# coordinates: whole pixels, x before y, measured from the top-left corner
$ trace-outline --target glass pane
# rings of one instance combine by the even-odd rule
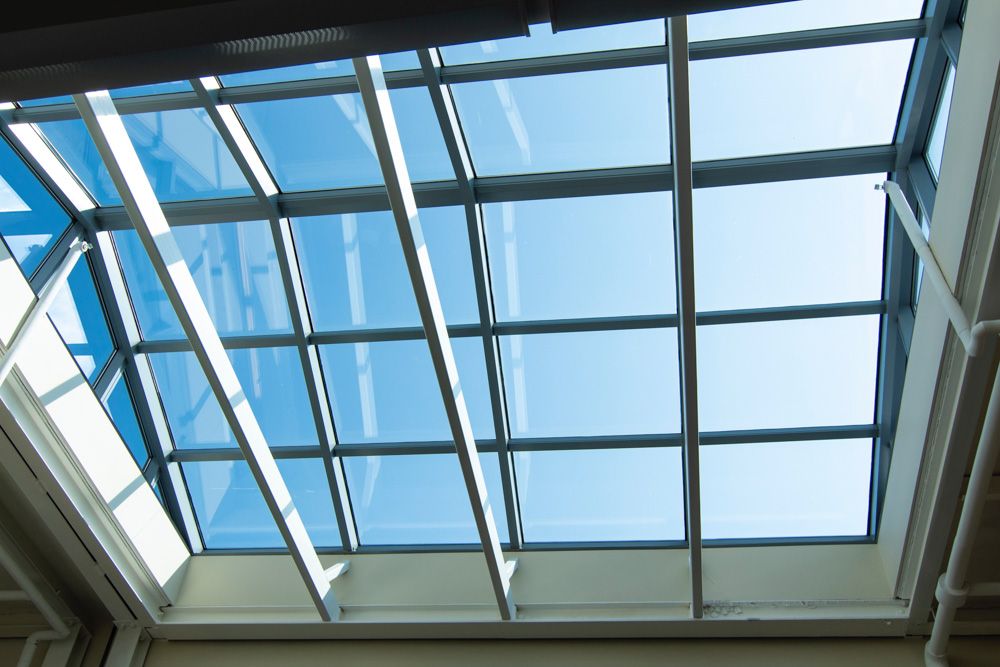
[[[355,73],[350,58],[302,65],[222,75],[219,77],[225,87],[305,80],[343,76],[351,76]],[[419,62],[414,51],[389,54],[383,54],[381,58],[384,71],[389,71],[420,68]]]
[[[922,289],[922,281],[924,269],[923,261],[919,259],[914,251],[913,256],[914,267],[913,284],[911,304],[915,312],[918,305],[920,296]],[[919,217],[921,228],[925,238],[929,240],[929,221],[924,211],[920,209]]]
[[[204,110],[197,108],[171,111],[125,115],[122,119],[157,198],[162,202],[248,195],[252,192],[232,156]],[[39,126],[52,145],[102,206],[121,205],[121,200],[82,120],[43,122]]]
[[[522,524],[526,542],[668,540],[683,540],[685,535],[683,478],[680,447],[601,450],[516,452],[515,459]]]
[[[499,320],[523,320],[675,313],[672,206],[670,193],[643,194],[496,203],[483,205],[495,310]]]
[[[398,341],[328,345],[319,347],[340,443],[380,442],[452,441],[451,435],[426,340]],[[482,339],[476,337],[451,339],[462,389],[471,418],[475,439],[495,439]]]
[[[273,447],[316,445],[318,441],[297,348],[291,347],[276,348],[232,349],[227,351],[245,394],[269,445]],[[237,447],[236,442],[198,361],[193,352],[149,354],[160,396],[176,446],[182,448]]]
[[[935,179],[939,178],[947,125],[950,111],[954,86],[955,70],[954,65],[949,64],[942,87],[937,109],[927,142],[926,153],[927,162]]]
[[[880,317],[864,316],[705,326],[697,327],[699,426],[703,431],[864,424],[871,424],[873,419]]]
[[[869,0],[801,0],[797,2],[785,2],[755,7],[689,15],[689,41],[695,41],[719,39],[891,21],[920,18],[925,0],[880,0],[876,3]]]
[[[823,441],[743,444],[702,446],[700,450],[703,537],[708,539],[842,536],[867,535],[871,465],[872,440]]]
[[[129,388],[124,378],[120,378],[117,382],[105,402],[105,406],[122,438],[140,469],[144,467],[149,458],[147,447],[138,422],[135,409]]]
[[[324,216],[293,219],[293,231],[313,326],[318,330],[337,330],[421,325],[392,212],[367,213]],[[421,209],[419,214],[445,316],[448,322],[454,324],[478,322],[479,316],[464,207]]]
[[[215,326],[221,335],[238,335],[286,333],[291,331],[290,317],[270,228],[266,221],[245,222],[173,227],[172,232],[190,269]],[[136,231],[114,231],[113,236],[143,337],[148,340],[185,338],[184,334]]]
[[[477,172],[480,176],[669,163],[668,117],[665,67],[659,66],[455,84],[452,90]]]
[[[113,99],[179,92],[187,92],[192,90],[187,80],[161,83],[144,85],[116,89],[109,91]],[[44,98],[21,101],[19,104],[24,107],[30,107],[54,104],[72,104],[73,100],[70,95]]]
[[[367,457],[347,457],[343,458],[360,544],[367,545],[440,544],[462,544],[479,543],[467,491],[456,454]],[[486,482],[488,496],[502,543],[509,541],[503,492],[501,484],[497,454],[481,454],[480,459]]]
[[[239,113],[281,189],[285,191],[310,190],[379,184],[383,182],[364,108],[359,94],[338,95],[260,102],[238,106]],[[415,181],[454,179],[454,173],[426,87],[391,90],[390,95],[410,176]]]
[[[885,174],[866,175],[701,189],[694,190],[695,257],[697,302],[699,311],[771,307],[870,300],[879,300],[882,289],[882,265],[886,198],[872,186],[885,180]]]
[[[913,41],[886,42],[697,61],[691,63],[691,98],[692,150],[695,161],[892,143],[903,88],[908,71]]]
[[[530,37],[516,37],[442,47],[443,62],[448,65],[529,58],[648,46],[661,46],[665,44],[664,22],[660,20],[647,21],[563,31],[553,35],[549,22],[530,25]]]
[[[0,137],[0,232],[12,255],[26,275],[30,276],[43,260],[48,251],[70,223],[69,217],[5,140]]]
[[[70,274],[68,281],[60,290],[48,311],[48,315],[85,375],[90,382],[94,382],[115,350],[104,313],[87,260],[82,257]]]
[[[674,433],[680,430],[678,356],[676,332],[672,329],[637,330],[501,336],[500,348],[512,437],[536,437]]]
[[[285,548],[284,542],[245,461],[183,462],[182,468],[205,545],[209,549],[258,548]],[[341,543],[328,480],[322,458],[277,460],[277,464],[311,540],[318,547],[340,547]]]

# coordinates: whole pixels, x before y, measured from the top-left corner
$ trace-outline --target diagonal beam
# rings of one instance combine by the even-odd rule
[[[185,262],[110,96],[107,90],[74,95],[74,100],[144,245],[161,282],[240,447],[269,509],[323,621],[338,618],[340,610],[327,577],[242,388],[188,267]]]
[[[694,618],[701,618],[703,613],[702,548],[700,498],[698,405],[697,400],[697,375],[693,229],[693,178],[692,174],[687,17],[667,18],[668,65],[670,90],[670,113],[673,174],[673,203],[680,368],[681,403],[686,511],[686,527],[689,550],[692,598],[691,613]]]
[[[342,544],[350,552],[359,547],[356,526],[349,499],[345,472],[341,460],[333,455],[337,442],[329,400],[322,376],[317,348],[308,342],[313,331],[305,299],[305,291],[292,238],[290,221],[281,215],[277,203],[278,188],[233,107],[218,102],[219,80],[215,77],[190,80],[192,87],[264,210],[269,221],[292,324],[293,333],[321,446]]]
[[[419,51],[418,56],[459,187],[466,215],[468,235],[487,372],[496,442],[504,444],[498,454],[503,488],[510,545],[515,550],[522,546],[522,539],[512,454],[509,447],[508,419],[496,338],[491,334],[495,323],[488,268],[482,211],[476,200],[473,185],[474,175],[471,158],[461,127],[458,114],[449,88],[441,79],[441,57],[437,49]]]
[[[505,561],[476,446],[469,414],[459,380],[457,368],[426,246],[395,120],[379,57],[370,56],[366,58],[355,58],[353,62],[360,90],[412,284],[451,431],[501,617],[509,621],[515,614],[510,588],[511,565]]]

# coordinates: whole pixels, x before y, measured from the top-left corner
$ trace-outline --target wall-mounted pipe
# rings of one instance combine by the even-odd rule
[[[975,539],[1000,449],[1000,373],[997,373],[993,384],[968,486],[963,503],[958,526],[945,572],[940,577],[935,593],[938,605],[930,639],[925,646],[925,661],[928,667],[947,667],[947,645],[956,612],[965,602],[970,592],[966,577]],[[951,323],[969,356],[974,357],[980,352],[985,338],[1000,334],[1000,320],[983,321],[972,325],[951,289],[898,184],[887,180],[882,186],[888,195],[893,207],[917,254],[924,264],[924,275],[940,298]]]

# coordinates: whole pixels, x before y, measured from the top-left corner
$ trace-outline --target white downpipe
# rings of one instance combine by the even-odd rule
[[[19,350],[28,339],[34,328],[46,315],[51,305],[68,279],[69,275],[84,252],[92,248],[89,243],[82,241],[76,241],[70,248],[57,270],[40,291],[38,298],[20,329],[17,331],[0,363],[0,384],[4,383],[15,364]]]
[[[925,647],[925,662],[928,667],[948,667],[947,646],[956,611],[965,603],[969,593],[966,577],[976,534],[1000,449],[1000,371],[993,384],[981,434],[977,446],[973,465],[946,571],[940,578],[935,593],[938,607],[930,638]],[[941,300],[953,327],[970,357],[975,357],[980,351],[984,337],[1000,334],[1000,320],[982,321],[972,326],[947,282],[899,186],[891,181],[886,181],[883,186],[903,227],[906,231],[917,254],[924,263],[924,274]]]
[[[38,587],[22,566],[20,559],[11,553],[12,544],[4,533],[0,538],[0,564],[21,589],[22,594],[32,602],[52,629],[34,632],[27,637],[24,647],[17,663],[17,667],[28,667],[31,663],[40,641],[64,639],[70,635],[71,629],[48,599],[46,594]]]

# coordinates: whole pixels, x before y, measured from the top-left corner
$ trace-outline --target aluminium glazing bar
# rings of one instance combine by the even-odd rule
[[[389,197],[399,236],[449,423],[501,618],[510,621],[516,613],[510,590],[510,578],[513,571],[512,563],[507,562],[502,551],[470,420],[427,248],[423,236],[417,210],[391,103],[378,55],[353,60],[363,102]]]
[[[507,411],[500,364],[498,342],[492,333],[494,323],[494,310],[489,279],[484,227],[481,209],[476,200],[472,183],[474,176],[472,162],[449,86],[441,81],[441,56],[437,49],[424,50],[418,54],[430,96],[463,197],[476,294],[496,441],[506,445],[498,454],[510,545],[516,550],[522,543],[521,526],[512,453],[505,447],[509,440]]]
[[[195,353],[271,513],[322,619],[329,621],[339,617],[340,612],[329,581],[255,417],[191,274],[169,227],[131,141],[107,91],[98,91],[73,96],[82,117],[119,194],[133,218],[136,229],[181,324],[191,341]]]
[[[218,80],[214,77],[191,80],[190,84],[199,96],[210,119],[229,150],[265,212],[269,222],[292,324],[294,343],[298,351],[315,426],[323,452],[323,458],[342,543],[351,551],[358,547],[358,538],[347,489],[346,476],[341,462],[331,454],[337,444],[329,400],[321,371],[318,350],[307,341],[312,329],[305,299],[305,291],[292,238],[289,219],[282,217],[276,203],[277,187],[247,132],[231,106],[219,104],[217,100]]]
[[[698,162],[693,165],[695,188],[866,174],[883,174],[892,170],[896,162],[896,146],[860,147]],[[472,182],[477,202],[481,203],[664,191],[672,189],[673,169],[669,164],[475,178]],[[284,193],[276,196],[281,216],[290,218],[345,213],[389,210],[389,203],[382,185],[310,192]],[[161,206],[173,226],[207,224],[261,219],[261,211],[255,198],[238,197],[203,201],[166,203]],[[464,200],[457,181],[437,181],[413,184],[417,207],[462,205]],[[106,230],[132,229],[123,207],[103,207],[95,213],[99,228]]]
[[[702,542],[701,520],[697,375],[693,214],[693,179],[692,172],[687,18],[667,18],[667,34],[670,126],[673,172],[673,216],[678,314],[678,342],[680,362],[681,421],[684,440],[682,447],[686,510],[685,514],[691,578],[691,615],[696,619],[703,617]]]
[[[810,30],[691,43],[690,61],[895,40],[920,38],[928,33],[928,23],[923,18],[863,25],[841,26]],[[667,54],[658,46],[599,51],[582,54],[562,54],[535,58],[441,66],[441,82],[450,84],[629,67],[664,65]],[[334,77],[232,87],[220,90],[219,103],[231,105],[305,97],[357,93],[358,88],[353,76]],[[118,99],[114,103],[122,115],[200,107],[196,92],[179,92]],[[80,116],[71,103],[22,108],[5,112],[11,122],[44,122],[75,119]],[[423,86],[425,82],[421,69],[385,72],[386,83],[389,89]]]

